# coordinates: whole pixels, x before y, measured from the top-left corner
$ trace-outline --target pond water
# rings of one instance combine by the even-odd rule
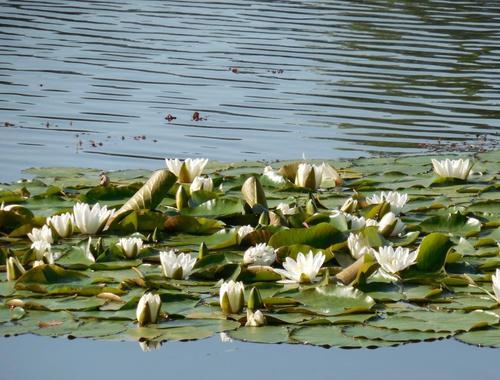
[[[22,168],[37,165],[70,165],[106,168],[160,167],[162,157],[204,156],[219,160],[299,158],[303,153],[309,158],[339,158],[386,152],[423,152],[422,144],[443,141],[472,141],[478,133],[496,140],[500,121],[500,46],[500,3],[496,1],[356,1],[352,0],[318,1],[84,1],[5,1],[0,2],[0,179],[15,179]],[[203,120],[192,121],[193,112],[198,112]],[[164,119],[167,113],[177,117],[170,123]]]
[[[2,374],[9,380],[40,378],[55,380],[86,380],[90,376],[101,379],[109,378],[136,379],[145,377],[187,379],[214,378],[221,380],[252,380],[257,378],[294,379],[340,379],[345,378],[360,379],[364,378],[390,380],[394,379],[417,380],[426,379],[458,380],[476,378],[496,378],[500,370],[498,359],[498,350],[472,347],[451,340],[407,345],[395,348],[350,350],[330,349],[309,346],[256,344],[239,342],[219,343],[219,337],[193,342],[168,342],[156,351],[142,352],[138,343],[99,342],[83,339],[72,341],[61,338],[56,339],[31,336],[23,336],[15,338],[0,338],[0,352],[2,359]],[[29,365],[20,365],[19,357],[29,360]]]

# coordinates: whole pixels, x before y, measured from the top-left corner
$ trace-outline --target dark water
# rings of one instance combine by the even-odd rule
[[[384,152],[423,152],[420,144],[439,141],[466,141],[478,134],[498,134],[500,119],[500,0],[443,1],[349,0],[299,1],[32,1],[2,0],[0,4],[0,170],[3,178],[16,178],[19,169],[34,165],[78,165],[107,168],[163,166],[153,158],[203,156],[218,160],[297,158],[302,156],[328,158],[349,157]],[[195,110],[207,120],[191,121]],[[178,118],[169,124],[164,118],[169,113]]]
[[[452,340],[430,343],[411,344],[395,348],[351,350],[329,349],[307,346],[254,344],[237,342],[220,344],[217,337],[195,342],[168,342],[159,349],[151,352],[142,352],[138,343],[99,342],[82,339],[72,341],[62,338],[55,339],[31,336],[23,336],[14,338],[0,338],[0,351],[2,367],[1,378],[12,380],[37,379],[63,380],[114,379],[216,379],[220,380],[291,379],[335,379],[408,380],[437,379],[444,380],[497,379],[500,368],[497,350],[484,348],[478,349]]]

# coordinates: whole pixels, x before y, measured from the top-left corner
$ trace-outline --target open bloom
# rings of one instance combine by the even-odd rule
[[[238,242],[241,242],[245,236],[246,236],[254,231],[254,229],[252,226],[248,225],[243,225],[245,226],[240,226],[237,230]]]
[[[283,215],[294,215],[298,211],[297,207],[290,207],[289,204],[284,203],[280,203],[276,206],[276,210],[280,210]]]
[[[161,307],[161,299],[159,295],[150,293],[145,293],[140,299],[136,311],[136,317],[138,322],[140,326],[146,325],[150,323],[156,323],[158,319]]]
[[[197,176],[192,182],[190,186],[190,193],[201,190],[209,192],[213,191],[213,182],[212,178],[208,177]]]
[[[31,248],[35,254],[37,259],[41,259],[45,254],[47,252],[51,251],[51,244],[43,240],[38,240],[34,242],[33,242],[31,246]]]
[[[243,260],[244,264],[262,265],[265,266],[271,265],[276,259],[276,253],[273,247],[271,247],[264,243],[255,245],[255,247],[251,247],[246,250],[244,254],[244,258]]]
[[[199,158],[195,159],[187,158],[186,160],[182,161],[176,158],[177,159],[165,159],[168,169],[178,177],[180,183],[191,183],[196,177],[200,175],[207,164],[208,163],[208,159]]]
[[[465,180],[468,178],[470,171],[472,167],[472,163],[468,159],[462,160],[464,159],[453,160],[447,159],[439,161],[432,158],[432,162],[434,171],[439,177],[454,178]]]
[[[283,264],[284,269],[274,269],[275,272],[287,278],[292,282],[305,283],[312,283],[315,279],[325,259],[325,255],[320,252],[314,255],[312,251],[310,251],[305,255],[301,252],[298,253],[296,261],[288,256]]]
[[[175,280],[183,279],[187,279],[192,272],[194,266],[196,262],[196,258],[192,258],[190,254],[181,253],[177,255],[173,249],[168,251],[160,251],[160,260],[164,275],[168,278],[177,279]]]
[[[90,235],[98,233],[102,229],[109,218],[114,214],[114,210],[108,210],[106,205],[101,207],[99,203],[96,203],[91,209],[88,204],[78,202],[73,208],[74,222],[77,227],[81,233]]]
[[[414,264],[418,255],[418,250],[411,252],[408,248],[398,247],[394,250],[393,246],[383,246],[385,247],[380,247],[378,251],[374,251],[374,255],[377,261],[380,265],[382,269],[388,273],[393,274],[405,269]]]
[[[280,185],[286,183],[286,179],[280,174],[275,171],[271,166],[267,166],[264,168],[263,175],[266,177],[272,182],[275,184]]]
[[[350,222],[350,229],[355,231],[363,229],[366,225],[366,219],[363,217],[358,217],[354,215],[348,213],[344,213],[345,217],[348,222]]]
[[[324,169],[323,165],[313,165],[306,163],[301,163],[298,167],[295,180],[295,184],[300,187],[309,188],[314,190],[320,187],[322,181],[323,169]]]
[[[32,229],[31,233],[26,234],[28,237],[33,243],[39,241],[43,241],[48,243],[51,244],[53,243],[53,238],[51,229],[46,225],[44,225],[41,229],[35,228]]]
[[[47,219],[47,223],[54,231],[59,237],[64,238],[71,236],[73,232],[73,215],[69,213],[64,213],[64,214],[52,216]]]
[[[142,247],[143,243],[142,239],[135,237],[130,237],[128,238],[120,238],[118,243],[116,245],[121,248],[121,249],[123,253],[128,259],[132,259],[135,258],[140,251]]]
[[[392,212],[387,212],[378,223],[378,231],[385,236],[397,236],[404,232],[405,228],[405,224]]]
[[[373,255],[373,248],[370,247],[368,240],[364,235],[360,233],[356,234],[351,232],[347,240],[348,247],[350,251],[352,256],[356,259],[358,259],[366,254]]]
[[[496,269],[496,271],[494,275],[492,275],[492,287],[496,301],[500,304],[500,269]]]
[[[222,310],[225,314],[234,314],[238,313],[243,309],[244,303],[244,286],[242,282],[235,282],[231,279],[229,282],[225,282],[221,285],[219,295],[219,299]]]
[[[404,193],[400,193],[396,191],[391,191],[387,192],[383,191],[378,194],[374,194],[370,197],[367,197],[366,200],[368,204],[379,204],[385,202],[390,204],[391,211],[395,214],[399,214],[407,202],[408,200],[408,194]]]

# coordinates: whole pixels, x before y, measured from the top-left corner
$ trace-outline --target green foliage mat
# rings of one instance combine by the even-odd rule
[[[184,207],[178,209],[179,185],[167,170],[157,174],[160,178],[145,189],[143,185],[153,174],[145,170],[127,170],[108,173],[109,184],[99,185],[99,170],[78,168],[33,168],[25,171],[34,178],[0,186],[0,203],[19,204],[20,208],[0,210],[0,319],[0,334],[4,336],[27,334],[121,340],[152,341],[202,339],[223,331],[226,339],[271,343],[297,343],[352,348],[388,346],[453,337],[468,344],[500,347],[500,307],[492,295],[491,275],[500,265],[500,185],[499,181],[500,151],[475,155],[473,172],[467,181],[437,179],[433,173],[429,157],[369,158],[329,163],[338,170],[344,181],[341,186],[331,185],[316,191],[299,188],[289,181],[278,185],[263,175],[263,164],[246,162],[234,164],[210,163],[205,171],[214,180],[214,191],[197,191],[184,200]],[[349,222],[343,215],[331,214],[350,197],[361,199],[381,191],[396,191],[408,194],[409,199],[400,216],[406,227],[405,234],[394,237],[383,236],[375,229],[366,228],[363,232],[374,246],[387,245],[420,248],[417,264],[391,278],[381,274],[375,261],[365,260],[346,284],[339,284],[337,274],[354,263],[346,244],[350,231]],[[34,255],[26,234],[45,223],[46,217],[70,211],[77,201],[105,204],[117,210],[126,204],[106,231],[92,238],[92,260],[86,253],[88,237],[78,234],[54,242],[51,250],[58,256],[54,264],[32,267]],[[272,266],[279,269],[287,256],[296,257],[298,252],[324,252],[326,259],[317,281],[312,284],[282,284],[280,276],[268,268],[250,268],[243,263],[243,253],[249,247],[264,241],[277,249],[278,259]],[[266,326],[245,328],[246,313],[225,315],[220,308],[218,292],[222,281],[230,279],[244,281],[247,300],[250,288],[260,289]],[[200,257],[188,280],[167,279],[162,273],[158,252],[173,248]],[[148,290],[162,296],[161,317],[158,323],[140,327],[135,320],[138,300]],[[116,245],[118,238],[140,233],[147,246],[133,259],[126,259]],[[18,258],[28,271],[15,281],[6,281],[6,260],[10,255]],[[368,206],[352,211],[357,215],[379,219],[382,207]],[[274,209],[282,201],[296,208],[294,215],[282,215]],[[256,230],[239,240],[236,228],[251,224]],[[242,185],[251,175],[257,180],[241,192]],[[276,170],[291,163],[273,164]],[[200,255],[199,248],[203,242],[206,246]]]

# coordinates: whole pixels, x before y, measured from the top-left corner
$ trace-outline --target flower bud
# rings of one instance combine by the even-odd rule
[[[176,193],[176,206],[178,210],[184,209],[184,208],[188,207],[189,196],[186,191],[182,185],[180,185]]]
[[[247,321],[245,325],[245,326],[252,327],[259,327],[265,325],[266,321],[266,319],[262,312],[259,310],[252,312],[251,310],[247,310]]]
[[[253,287],[249,293],[249,297],[247,303],[247,309],[252,311],[260,308],[264,305],[263,304],[260,292],[257,288]]]
[[[150,293],[145,293],[140,299],[136,311],[136,317],[140,327],[151,323],[153,324],[157,322],[159,315],[161,307],[161,299],[159,295]]]
[[[198,255],[198,260],[200,260],[207,256],[209,252],[207,245],[206,246],[205,242],[202,242],[200,245]]]
[[[234,282],[232,279],[228,282],[224,282],[221,286],[219,296],[220,300],[220,304],[222,311],[226,314],[234,314],[238,313],[243,309],[244,303],[244,286],[242,282]]]
[[[25,269],[24,268],[17,257],[9,257],[6,264],[7,268],[7,280],[10,281],[14,281],[18,279],[21,275],[25,273]]]

